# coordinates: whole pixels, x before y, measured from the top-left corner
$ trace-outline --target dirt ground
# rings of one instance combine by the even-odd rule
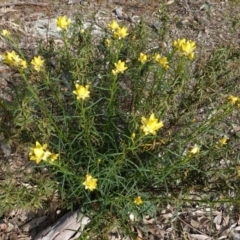
[[[210,51],[216,47],[225,46],[233,46],[239,49],[240,45],[240,0],[211,0],[207,1],[203,0],[130,0],[23,0],[0,0],[0,31],[5,28],[20,35],[20,46],[25,49],[27,48],[34,52],[36,41],[44,37],[43,33],[39,33],[33,31],[40,23],[50,29],[49,23],[58,16],[62,15],[66,15],[73,18],[76,14],[81,15],[85,21],[90,21],[100,28],[103,27],[113,19],[117,19],[125,25],[133,25],[141,19],[147,23],[149,27],[153,32],[153,36],[159,37],[156,32],[164,29],[168,29],[162,42],[163,46],[167,46],[175,39],[184,37],[196,41],[198,46],[198,62],[205,58]],[[18,209],[12,209],[12,211],[7,213],[1,213],[1,205],[0,207],[0,240],[30,239],[34,239],[37,233],[56,220],[55,215],[51,216],[51,220],[46,219],[44,211],[40,211],[37,213],[31,213]],[[0,182],[1,180],[1,172],[5,171],[1,167],[1,161],[8,161],[12,167],[12,172],[21,167],[23,170],[27,161],[26,156],[20,156],[12,149],[7,149],[4,144],[1,144],[0,168]],[[9,97],[4,95],[4,88],[6,88],[6,80],[10,74],[9,69],[0,62],[0,93],[1,97]],[[147,239],[171,239],[171,237],[161,238],[165,233],[159,233],[152,224],[149,233],[156,237]],[[7,50],[4,41],[0,37],[0,54],[2,54]],[[29,227],[29,221],[38,219],[40,223],[40,228],[38,222],[33,228]],[[216,209],[215,215],[207,215],[206,219],[215,218],[222,212]],[[169,216],[173,214],[173,207],[170,206],[163,215],[170,214]],[[159,217],[159,221],[163,222],[163,218]],[[183,220],[182,224],[188,225]],[[190,208],[193,212],[197,210]],[[149,219],[145,222],[151,223]],[[155,226],[161,223],[157,222]],[[227,237],[221,239],[230,239]],[[205,212],[202,208],[200,211]],[[204,235],[201,231],[199,234]],[[15,161],[16,157],[19,161]],[[164,231],[170,230],[166,228]],[[41,20],[46,20],[42,23]]]

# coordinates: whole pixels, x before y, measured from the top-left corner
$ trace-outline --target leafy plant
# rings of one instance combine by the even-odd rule
[[[58,190],[62,206],[69,209],[78,208],[92,218],[91,228],[104,236],[112,223],[121,226],[126,235],[131,234],[128,228],[129,224],[137,224],[143,215],[156,215],[159,205],[167,203],[176,197],[182,196],[190,201],[189,193],[193,191],[203,191],[202,201],[209,201],[214,191],[214,198],[221,199],[223,194],[228,198],[227,192],[230,186],[234,189],[239,180],[237,169],[239,165],[237,152],[233,149],[239,137],[230,134],[228,125],[240,104],[240,99],[233,87],[233,82],[225,89],[224,77],[229,76],[230,70],[224,62],[239,61],[239,57],[224,48],[216,49],[203,65],[193,64],[196,54],[197,45],[193,40],[177,39],[170,44],[168,49],[148,49],[149,37],[143,22],[130,29],[113,21],[103,30],[104,35],[95,39],[90,29],[84,29],[81,20],[77,19],[74,23],[65,16],[59,16],[56,22],[61,31],[62,41],[60,46],[51,41],[39,45],[39,56],[26,57],[17,46],[10,32],[3,30],[2,34],[14,48],[3,55],[4,62],[19,72],[22,79],[14,89],[16,98],[9,102],[1,99],[1,106],[11,106],[6,109],[10,115],[12,129],[10,134],[5,134],[5,138],[11,138],[24,146],[29,155],[29,160],[36,161],[36,176],[47,167],[49,174],[44,184],[35,178],[34,183],[41,188],[32,189],[21,195],[21,188],[17,188],[21,201],[29,205],[28,200],[33,191],[42,191],[42,197],[31,202],[33,207],[42,207],[41,202],[49,197],[49,193]],[[1,189],[3,202],[7,200],[12,189]],[[6,127],[3,116],[1,116],[1,127]],[[129,215],[134,215],[135,222],[130,222]]]

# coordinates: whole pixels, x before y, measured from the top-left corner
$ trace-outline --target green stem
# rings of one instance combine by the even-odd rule
[[[53,119],[51,114],[47,107],[46,106],[43,102],[39,97],[32,86],[33,85],[30,85],[25,74],[20,70],[20,73],[26,84],[28,89],[29,89],[35,99],[41,108],[42,113],[43,111],[43,115],[45,115],[47,119],[49,119],[51,123],[59,134],[66,140],[65,136],[64,136],[62,131],[58,127]]]

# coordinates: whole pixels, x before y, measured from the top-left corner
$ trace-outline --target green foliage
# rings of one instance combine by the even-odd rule
[[[1,99],[4,114],[1,115],[1,129],[6,128],[5,115],[9,116],[11,131],[4,131],[5,138],[16,141],[36,154],[34,145],[36,141],[42,144],[47,143],[52,152],[59,154],[57,159],[45,158],[40,154],[40,163],[30,177],[37,187],[32,189],[27,189],[14,185],[0,186],[1,195],[0,200],[2,206],[11,195],[14,200],[18,199],[22,206],[38,208],[57,190],[60,195],[61,204],[66,208],[79,208],[92,218],[91,227],[105,235],[113,222],[122,227],[126,234],[130,234],[128,229],[129,215],[133,214],[139,222],[143,215],[156,215],[158,207],[180,196],[188,197],[190,192],[203,192],[202,201],[209,201],[213,198],[220,201],[223,197],[229,199],[228,190],[233,188],[239,197],[237,186],[239,179],[238,173],[239,157],[236,147],[239,136],[231,131],[231,126],[239,114],[235,110],[240,106],[239,98],[232,99],[239,90],[239,73],[233,66],[239,62],[239,56],[234,49],[218,48],[211,53],[206,61],[198,58],[193,62],[189,54],[180,45],[185,43],[188,49],[193,42],[182,43],[174,48],[171,42],[167,49],[148,49],[149,39],[147,28],[142,22],[130,29],[128,35],[118,39],[111,28],[103,29],[104,36],[93,36],[90,28],[83,31],[81,20],[77,19],[69,29],[61,31],[62,43],[57,46],[53,40],[39,44],[39,54],[44,60],[45,65],[28,63],[27,69],[14,65],[21,75],[21,81],[12,89],[17,93],[11,103]],[[50,174],[44,182],[36,177],[46,167]],[[92,182],[86,183],[87,174],[97,181],[97,186]],[[140,53],[146,54],[148,59],[141,63],[139,59]],[[116,64],[120,59],[125,65],[119,68]],[[46,149],[41,144],[39,153],[45,153]],[[142,203],[135,204],[138,196],[142,198]],[[82,88],[83,92],[78,95],[77,86]],[[17,204],[8,202],[7,208]],[[88,183],[94,189],[87,189]],[[25,59],[23,54],[19,52],[21,58]],[[226,144],[220,140],[225,137]],[[155,58],[158,53],[161,60]],[[119,71],[116,75],[112,70]],[[193,46],[190,53],[195,51]]]

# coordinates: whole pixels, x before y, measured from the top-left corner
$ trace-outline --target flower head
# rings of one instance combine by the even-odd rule
[[[21,59],[20,64],[19,62],[19,67],[22,69],[26,69],[27,67],[27,62],[26,61]]]
[[[136,134],[134,133],[131,134],[131,138],[133,141],[136,137]]]
[[[166,69],[170,68],[169,67],[169,63],[167,57],[163,56],[158,55],[160,54],[155,54],[153,58],[153,60],[157,62],[158,64]]]
[[[18,67],[24,69],[28,66],[27,65],[26,61],[20,58],[19,55],[17,55],[15,51],[11,51],[13,52],[7,52],[2,56],[3,58],[4,63],[12,67]]]
[[[49,145],[45,144],[41,145],[37,140],[36,143],[34,147],[32,147],[29,154],[30,160],[36,161],[37,165],[41,160],[45,161],[49,160],[54,161],[58,159],[59,154],[54,154],[47,150],[47,146]]]
[[[232,105],[238,104],[240,102],[240,98],[232,95],[231,95],[227,97],[227,101]]]
[[[105,41],[105,45],[109,48],[111,45],[111,41],[112,43],[111,39],[107,38]]]
[[[188,156],[194,155],[200,152],[200,147],[196,144],[195,144],[191,147],[190,147],[188,155],[190,155]]]
[[[123,28],[118,28],[114,33],[114,37],[120,39],[124,38],[129,35],[128,30],[128,28],[122,27]]]
[[[97,179],[92,177],[91,175],[87,174],[86,173],[85,180],[82,184],[85,186],[85,189],[90,189],[88,190],[92,191],[97,188]]]
[[[143,204],[143,202],[140,196],[139,196],[134,199],[134,203],[137,205],[139,205]]]
[[[56,161],[58,159],[59,155],[60,154],[51,153],[50,157],[49,155],[51,161]]]
[[[116,31],[119,27],[118,23],[114,20],[113,19],[109,25],[108,23],[108,26],[113,32]]]
[[[191,60],[194,58],[194,51],[196,47],[196,43],[195,42],[190,40],[186,40],[184,37],[183,39],[179,39],[174,41],[173,44],[174,47],[177,51],[186,56]]]
[[[114,63],[114,64],[116,68],[113,70],[112,71],[113,74],[116,75],[119,73],[123,73],[127,68],[125,65],[125,62],[123,62],[120,60],[116,63]]]
[[[170,68],[169,67],[169,63],[167,57],[161,57],[158,62],[160,65],[166,69]]]
[[[11,52],[7,52],[3,55],[3,59],[4,63],[10,66],[14,66],[20,63],[21,59],[16,53],[17,52],[13,51]]]
[[[138,60],[143,64],[147,62],[147,60],[148,56],[146,54],[140,53]]]
[[[87,89],[89,89],[89,85],[86,85],[85,87],[81,85],[77,84],[75,84],[76,90],[73,91],[74,94],[77,95],[77,99],[81,99],[86,100],[84,99],[89,98],[90,91]]]
[[[29,154],[30,158],[30,160],[36,161],[37,165],[41,160],[47,160],[47,159],[51,154],[50,152],[46,150],[47,148],[47,144],[42,145],[37,141],[35,145],[35,147],[31,148],[31,150]]]
[[[156,131],[157,131],[163,127],[164,126],[162,121],[158,122],[158,121],[157,117],[156,119],[154,113],[152,113],[149,119],[148,119],[144,117],[141,118],[141,121],[143,125],[139,128],[144,131],[145,135],[151,134],[156,135]]]
[[[1,31],[1,35],[4,37],[7,37],[11,35],[11,34],[8,30],[4,29]]]
[[[61,28],[63,30],[67,30],[67,29],[71,23],[71,19],[70,19],[65,16],[59,16],[56,20],[57,27]]]
[[[157,53],[153,56],[153,60],[157,62],[158,62],[161,57],[159,53],[158,55]]]
[[[220,147],[221,147],[227,144],[227,142],[228,138],[226,136],[222,136],[222,137],[218,139],[218,144],[216,144]]]
[[[31,62],[31,63],[36,71],[38,72],[43,68],[44,62],[44,58],[43,60],[41,56],[37,56],[39,57],[34,57],[32,61]]]

